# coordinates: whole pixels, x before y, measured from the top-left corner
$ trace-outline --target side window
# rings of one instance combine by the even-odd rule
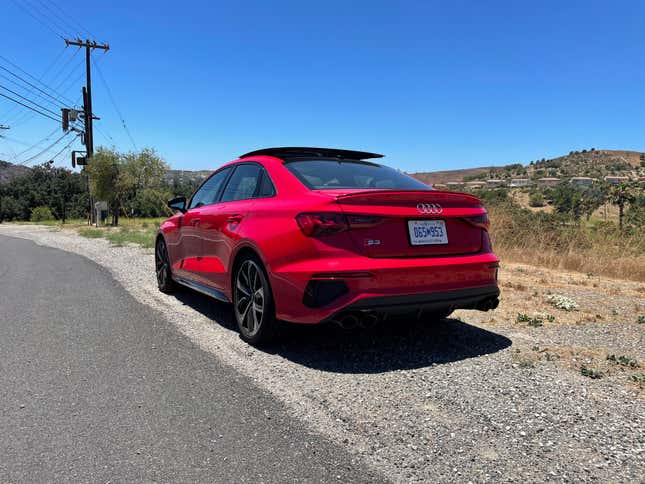
[[[224,181],[225,181],[231,169],[232,168],[225,168],[210,177],[198,190],[193,196],[190,203],[189,209],[212,204],[217,201],[217,197]]]
[[[268,175],[265,170],[262,170],[260,187],[256,197],[261,198],[266,198],[273,197],[276,193],[273,183]]]
[[[261,166],[254,164],[242,164],[237,166],[234,172],[224,190],[222,198],[222,202],[250,199],[255,197],[261,181],[262,170]]]

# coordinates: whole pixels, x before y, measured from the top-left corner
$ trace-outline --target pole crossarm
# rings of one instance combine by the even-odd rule
[[[99,49],[103,50],[108,51],[110,48],[108,44],[100,44],[95,41],[76,39],[72,40],[65,38],[64,40],[67,46],[73,46],[84,47],[92,49]]]

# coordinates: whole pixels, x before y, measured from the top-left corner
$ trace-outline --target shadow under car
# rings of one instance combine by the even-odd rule
[[[339,373],[379,373],[420,368],[473,358],[497,352],[510,346],[512,342],[509,338],[491,331],[450,318],[440,320],[408,318],[401,316],[380,322],[368,329],[347,330],[330,323],[312,325],[282,323],[276,342],[261,346],[262,351],[279,355],[298,364],[323,371]],[[219,302],[194,291],[182,288],[175,293],[176,298],[230,331],[237,331],[231,305]]]

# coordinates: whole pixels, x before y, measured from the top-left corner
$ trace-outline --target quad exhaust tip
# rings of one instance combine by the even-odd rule
[[[477,304],[476,309],[483,311],[487,311],[496,309],[498,307],[499,303],[499,298],[497,297],[492,297],[487,299],[486,299]]]
[[[342,313],[329,320],[331,322],[346,330],[350,330],[358,328],[358,327],[366,329],[374,327],[381,319],[377,313],[370,311],[354,311],[350,312]],[[495,310],[499,304],[499,298],[496,296],[492,296],[481,301],[469,308],[483,311]]]
[[[358,328],[358,327],[366,329],[372,328],[378,323],[379,319],[377,314],[370,312],[352,312],[350,313],[341,314],[337,317],[330,320],[330,321],[346,330],[350,330]]]

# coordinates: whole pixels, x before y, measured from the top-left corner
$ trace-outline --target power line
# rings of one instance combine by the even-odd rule
[[[13,125],[14,123],[10,121],[10,115],[13,115],[13,111],[20,108],[13,104],[1,117],[8,123]],[[23,85],[0,73],[0,79],[4,79],[5,81],[9,82],[14,85],[21,89],[26,90],[28,95],[32,92],[26,89],[25,89]],[[54,106],[58,107],[59,105],[45,98],[43,100]],[[23,113],[21,112],[18,117],[21,117]]]
[[[41,81],[46,74],[54,67],[63,56],[66,50],[64,47],[60,52],[42,73],[37,81]],[[33,89],[26,87],[19,83],[3,75],[0,75],[2,77],[19,87],[30,94],[34,93]],[[21,113],[11,122],[13,124],[20,119],[29,119],[35,115],[32,113]],[[58,103],[52,101],[36,91],[36,99],[46,101],[58,107],[60,107]],[[4,114],[5,117],[12,116],[15,110],[19,107],[13,104]]]
[[[31,113],[22,113],[12,120],[12,124],[15,126],[21,125],[32,118],[35,114]],[[53,104],[58,108],[63,104],[66,104],[59,100],[55,103],[51,102],[41,94],[32,90],[22,87],[27,91],[35,94],[37,99],[45,101],[46,100]],[[76,51],[52,79],[52,81],[58,77],[75,57]],[[71,71],[66,78],[61,81],[60,85],[55,88],[48,88],[60,95],[60,88],[74,71]],[[45,75],[57,62],[53,62],[38,79],[39,83]],[[5,115],[7,115],[13,110],[9,110]],[[63,96],[70,102],[72,101],[64,96]],[[59,55],[57,60],[63,56]],[[66,52],[64,48],[63,53]],[[65,93],[65,90],[61,91]]]
[[[36,154],[25,160],[21,162],[20,162],[16,164],[23,165],[23,166],[50,150],[66,137],[73,132],[69,131],[65,133],[59,138],[44,149]]]
[[[71,55],[67,60],[61,67],[49,80],[49,84],[53,86],[55,84],[66,69],[72,62],[75,58],[80,49],[79,49],[71,53]],[[50,89],[54,90],[54,88]],[[58,90],[58,88],[55,89]]]
[[[66,103],[53,96],[37,86],[21,77],[5,67],[0,65],[0,69],[4,70],[10,74],[14,77],[19,79],[23,82],[28,85],[62,105]],[[18,69],[33,78],[33,77],[4,57],[0,55],[0,59],[2,59],[11,64]],[[51,90],[56,94],[58,94],[61,98],[65,99],[66,97],[61,95],[49,87],[47,85],[46,87]],[[69,101],[69,99],[66,100]]]
[[[72,17],[66,12],[58,5],[54,2],[50,0],[46,3],[42,0],[37,0],[43,7],[63,22],[67,27],[71,26],[73,31],[78,27],[80,27],[80,30],[88,34],[92,37],[96,37],[92,33],[85,28],[76,20]]]
[[[82,30],[91,37],[93,38],[97,37],[93,33],[83,26],[83,24],[77,20],[74,16],[71,15],[52,0],[47,0],[47,2],[53,6],[58,10],[59,10],[62,16],[69,19],[71,22],[69,23],[75,23]]]
[[[9,77],[4,74],[0,73],[0,77],[30,94],[33,93],[33,90],[29,88]],[[42,79],[49,71],[55,65],[65,52],[65,49],[62,49],[59,55],[55,57],[55,58],[43,72],[43,73],[38,79]],[[59,103],[52,101],[41,94],[36,93],[36,98],[48,102],[54,106],[59,107]],[[4,114],[5,117],[9,115],[16,107],[15,105]]]
[[[45,141],[49,141],[51,138],[59,129],[57,126],[52,132],[42,139],[28,148],[14,155],[11,161],[13,161],[17,158],[21,156],[25,153],[34,149],[35,148],[40,147]]]
[[[46,28],[58,37],[63,38],[65,37],[55,30],[48,24],[41,19],[34,15],[27,7],[16,0],[12,0],[14,4],[25,12],[35,20]]]
[[[80,62],[78,62],[75,66],[56,87],[56,90],[60,90],[62,87],[70,78],[75,72],[78,72],[78,69],[82,67],[83,63],[83,59],[81,58]],[[81,79],[83,74],[84,73],[81,73]]]
[[[44,15],[48,18],[51,23],[57,27],[62,27],[61,31],[68,33],[72,33],[75,29],[74,25],[70,31],[69,29],[70,23],[65,19],[60,17],[57,12],[52,9],[46,4],[40,0],[37,0],[37,3],[41,5],[35,7],[43,16],[43,11],[39,9],[42,8],[44,10]],[[36,4],[35,0],[33,4]]]
[[[93,61],[95,67],[99,75],[99,77],[106,90],[115,110],[121,121],[122,125],[134,148],[137,152],[137,146],[128,128],[121,112],[117,105],[115,100],[109,87],[103,75],[101,70],[97,64],[97,63]]]
[[[52,157],[51,158],[53,161],[57,157],[67,149],[78,139],[78,135],[76,136],[74,136],[70,142],[65,146],[57,153]]]
[[[102,129],[97,125],[96,128],[99,133],[108,141],[112,143],[114,145],[116,145],[116,143],[112,136],[107,132]]]
[[[47,108],[12,90],[0,84],[0,88],[1,88],[11,93],[28,102],[53,115],[53,116],[57,116],[59,114]]]
[[[4,135],[0,135],[0,139],[4,139],[24,146],[30,146],[30,143],[16,138]]]
[[[58,123],[60,120],[56,118],[52,117],[25,104],[2,93],[0,93],[0,96],[4,97],[31,110]]]
[[[35,1],[31,0],[22,0],[26,5],[34,11],[42,18],[52,26],[54,27],[57,32],[61,32],[66,33],[67,27],[64,23],[60,23],[50,14],[42,9]]]

